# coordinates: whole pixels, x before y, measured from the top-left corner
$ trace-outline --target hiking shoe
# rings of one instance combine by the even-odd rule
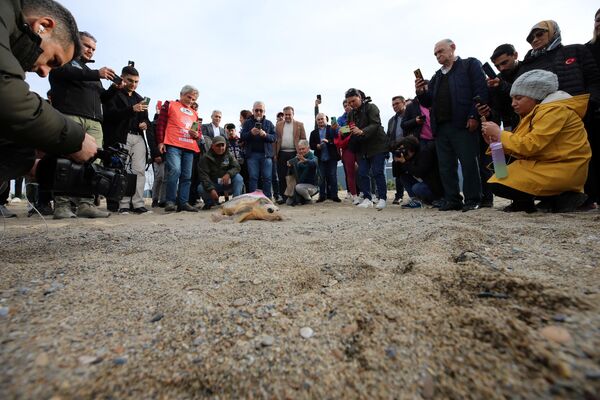
[[[466,212],[480,209],[480,204],[478,203],[468,203],[470,204],[465,204],[462,208],[462,212]]]
[[[171,202],[166,202],[164,209],[165,212],[173,212],[177,210],[175,203]]]
[[[60,219],[77,218],[77,217],[72,211],[69,205],[65,206],[62,206],[56,207],[53,215],[53,219]]]
[[[96,206],[89,204],[84,203],[80,205],[77,211],[77,217],[84,218],[108,218],[111,214],[110,212],[99,210]]]
[[[412,199],[410,199],[408,203],[401,205],[401,208],[405,209],[409,209],[422,208],[422,203],[419,201]]]
[[[118,211],[119,214],[124,215],[128,215],[130,211],[130,209],[128,208],[120,208]]]
[[[6,218],[16,218],[17,216],[16,214],[9,210],[3,205],[0,205],[0,216]]]
[[[198,212],[198,209],[192,206],[188,203],[183,203],[185,204],[180,205],[177,210],[179,212],[185,211],[188,212]]]
[[[483,200],[480,204],[480,208],[493,208],[493,200]]]
[[[395,197],[392,203],[392,204],[396,205],[400,204],[401,198]]]
[[[152,213],[152,211],[151,211],[146,208],[142,206],[143,207],[139,207],[132,209],[133,213],[138,214]]]
[[[386,207],[386,200],[384,199],[380,199],[375,207],[378,211],[379,211]]]
[[[357,207],[362,208],[368,208],[373,207],[373,203],[370,199],[366,198],[364,199],[363,199],[361,203],[357,205]]]

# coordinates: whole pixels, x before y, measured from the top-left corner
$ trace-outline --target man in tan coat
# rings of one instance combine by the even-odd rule
[[[274,154],[277,166],[277,172],[279,179],[279,188],[282,195],[285,193],[286,189],[287,162],[297,156],[298,142],[301,140],[306,140],[305,125],[301,122],[294,120],[294,109],[290,106],[286,106],[283,110],[285,120],[277,122],[276,129],[277,140],[274,144]],[[278,204],[282,204],[286,201],[285,196],[282,200],[278,200]]]

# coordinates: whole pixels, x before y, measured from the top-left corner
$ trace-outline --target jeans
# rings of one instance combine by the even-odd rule
[[[369,173],[371,171],[376,184],[377,192],[379,199],[387,200],[387,188],[385,176],[385,163],[386,159],[385,157],[387,153],[380,153],[369,158],[359,157],[358,161],[359,165],[360,187],[363,192],[365,198],[372,199],[370,189],[371,189]]]
[[[231,184],[227,186],[222,185],[217,182],[213,182],[216,191],[220,194],[226,192],[231,193],[234,198],[242,194],[243,184],[244,184],[242,176],[239,174],[235,174],[231,179]],[[207,192],[201,182],[197,187],[198,194],[202,197],[205,203],[209,205],[214,205],[214,201],[211,199],[209,190]]]
[[[333,160],[323,161],[319,160],[318,166],[320,175],[319,194],[319,198],[323,199],[327,198],[331,199],[338,198],[337,177],[337,161]]]
[[[402,174],[400,178],[407,192],[411,198],[417,198],[421,200],[426,203],[430,203],[436,199],[433,193],[429,187],[425,182],[420,182],[415,178],[411,175],[407,174]]]
[[[165,161],[158,163],[154,162],[153,165],[154,179],[152,191],[152,196],[153,202],[160,203],[164,203],[166,200],[166,194],[165,171]]]
[[[272,198],[272,192],[271,188],[272,184],[272,158],[268,157],[265,157],[264,153],[248,153],[246,162],[247,161],[249,176],[249,192],[254,192],[257,188],[259,178],[262,178],[262,182],[263,192],[267,198]]]
[[[193,151],[167,145],[166,158],[166,180],[167,184],[166,195],[166,201],[174,203],[178,197],[179,205],[183,205],[188,202],[191,183],[191,179],[194,153]],[[178,188],[178,181],[179,183],[179,191]]]

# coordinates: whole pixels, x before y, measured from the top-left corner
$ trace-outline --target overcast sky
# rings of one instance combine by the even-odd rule
[[[156,101],[177,99],[182,85],[191,84],[199,89],[199,114],[208,123],[211,110],[218,109],[223,111],[222,123],[233,122],[237,127],[240,109],[250,109],[254,100],[264,100],[268,119],[275,121],[275,114],[288,104],[296,108],[296,119],[311,127],[313,123],[313,107],[316,94],[323,94],[322,110],[332,117],[343,114],[341,103],[346,89],[356,87],[366,92],[380,108],[384,126],[392,114],[391,99],[394,95],[414,96],[414,69],[419,68],[428,79],[439,67],[433,55],[435,41],[448,37],[455,41],[458,55],[487,61],[494,48],[503,43],[513,43],[522,57],[530,47],[525,39],[531,27],[540,20],[555,19],[562,30],[563,44],[584,43],[591,39],[594,15],[600,4],[592,0],[502,1],[431,1],[377,0],[289,1],[259,0],[253,1],[225,0],[208,2],[187,0],[168,1],[160,0],[61,0],[62,4],[72,11],[80,28],[93,34],[98,40],[94,68],[108,66],[118,71],[130,60],[134,60],[140,73],[139,93],[152,99],[152,111]],[[27,79],[34,91],[44,95],[49,88],[48,81],[29,73]]]

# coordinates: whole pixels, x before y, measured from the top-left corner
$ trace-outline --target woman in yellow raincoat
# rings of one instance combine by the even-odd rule
[[[564,92],[558,90],[558,79],[554,73],[542,70],[532,70],[521,75],[513,84],[511,90],[512,106],[522,119],[514,132],[501,131],[494,122],[484,122],[482,128],[483,136],[487,143],[501,142],[505,154],[516,159],[508,165],[508,176],[499,180],[494,174],[488,181],[494,194],[512,200],[512,204],[505,208],[507,212],[520,211],[535,212],[534,199],[542,200],[537,206],[542,210],[556,212],[568,212],[573,211],[584,202],[587,196],[582,193],[587,174],[591,151],[582,119],[586,111],[589,95],[571,96]]]

